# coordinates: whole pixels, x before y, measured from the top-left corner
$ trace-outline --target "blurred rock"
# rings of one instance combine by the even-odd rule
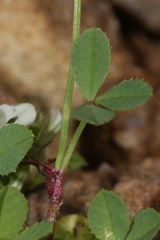
[[[1,36],[0,51],[1,54],[0,61],[1,83],[8,87],[20,101],[30,98],[30,101],[36,102],[43,107],[47,105],[48,107],[56,105],[56,101],[61,103],[64,95],[63,91],[65,83],[63,78],[67,76],[68,68],[68,59],[70,47],[69,39],[57,39],[57,36],[48,27],[45,15],[43,10],[40,11],[37,7],[37,1],[11,1],[0,1],[0,38]],[[56,94],[57,92],[61,92],[61,94]]]
[[[153,33],[157,33],[160,34],[160,24],[159,26],[160,18],[160,1],[158,0],[151,0],[153,1],[147,0],[111,0],[111,1],[119,12],[123,20],[129,20],[127,21],[126,22],[126,26],[127,25],[132,22],[133,23],[138,24],[138,21],[140,25],[137,27],[142,27]]]
[[[146,35],[139,32],[133,32],[129,34],[128,33],[126,37],[127,41],[125,39],[126,45],[131,52],[134,59],[136,65],[144,69],[150,74],[158,79],[160,74],[160,38],[154,39],[147,37]]]
[[[29,209],[28,217],[27,220],[26,224],[29,226],[33,225],[35,222],[44,220],[46,217],[48,206],[49,201],[47,193],[45,188],[42,184],[37,187],[37,188],[32,191],[29,192],[25,195],[28,201]]]
[[[33,1],[17,0],[5,1],[6,0],[0,2],[0,36],[1,40],[0,45],[0,67],[1,83],[11,90],[19,101],[25,101],[29,99],[32,103],[34,103],[44,110],[53,106],[62,107],[69,66],[69,59],[71,47],[72,16],[73,4],[72,0],[67,1],[63,0],[55,1],[51,0],[45,1],[39,0]],[[101,27],[108,35],[115,46],[118,42],[117,34],[118,32],[118,23],[113,13],[110,3],[96,0],[83,1],[82,12],[82,31],[89,27]],[[76,85],[73,100],[73,107],[79,106],[84,100]]]
[[[13,96],[4,88],[1,86],[0,87],[0,106],[1,104],[16,105],[17,103],[17,102]]]
[[[144,159],[143,164],[139,164],[134,170],[130,168],[130,170],[129,174],[127,173],[120,178],[118,183],[117,183],[113,189],[113,191],[121,197],[125,203],[130,213],[131,217],[132,218],[136,216],[139,211],[147,207],[149,207],[153,208],[158,211],[160,211],[160,159],[158,158],[148,158]]]

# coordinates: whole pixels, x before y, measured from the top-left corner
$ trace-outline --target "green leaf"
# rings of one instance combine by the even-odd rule
[[[6,186],[0,189],[0,239],[3,240],[11,240],[15,235],[19,231],[26,220],[28,212],[28,207],[27,202],[25,198],[19,190],[14,187],[10,186]]]
[[[126,240],[151,240],[156,234],[160,228],[160,214],[154,210],[149,208],[146,209],[141,211],[134,219],[132,223],[131,228],[126,238]]]
[[[29,129],[32,130],[33,134],[37,137],[40,132],[44,122],[44,118],[43,118],[42,114],[39,114],[38,119],[31,125]]]
[[[67,170],[67,174],[70,174],[74,172],[82,167],[86,166],[88,165],[84,158],[80,155],[77,153],[73,153],[72,157],[71,157],[69,165]]]
[[[81,215],[77,214],[73,214],[71,215],[67,215],[59,219],[57,222],[55,230],[55,240],[57,239],[58,240],[97,240],[97,239],[90,231],[88,227],[88,223],[87,218]]]
[[[88,212],[88,218],[89,226],[98,239],[103,240],[124,240],[125,237],[128,231],[129,225],[129,216],[126,207],[123,202],[117,195],[112,192],[104,190],[101,190],[93,199]]]
[[[152,89],[149,85],[149,84],[143,81],[138,79],[134,80],[130,79],[132,80],[125,80],[108,91],[95,99],[95,103],[103,106],[111,110],[116,111],[121,111],[130,110],[140,106],[144,103],[151,97],[152,97]]]
[[[45,240],[46,238],[47,237],[52,234],[53,228],[53,224],[51,222],[47,221],[43,221],[39,223],[37,223],[35,224],[28,228],[27,228],[22,232],[18,235],[13,238],[12,240]]]
[[[90,28],[80,35],[73,47],[71,55],[71,64],[72,72],[78,86],[79,86],[80,90],[84,96],[88,100],[93,100],[96,94],[103,82],[108,72],[110,64],[110,47],[109,42],[106,36],[100,29],[96,28]]]
[[[6,175],[13,171],[17,166],[26,154],[30,148],[33,142],[34,137],[31,131],[27,128],[23,126],[19,125],[9,125],[0,129],[0,174],[2,175]]]
[[[112,120],[113,119],[115,115],[112,111],[101,108],[95,105],[86,105],[75,109],[71,114],[75,119],[82,121],[86,121],[86,122],[97,126],[108,122]]]
[[[22,165],[17,167],[19,168],[15,171],[17,172],[11,173],[7,176],[0,176],[0,187],[6,185],[11,185],[15,187],[20,190],[23,188],[24,183],[28,176],[30,170],[30,166],[28,165]]]

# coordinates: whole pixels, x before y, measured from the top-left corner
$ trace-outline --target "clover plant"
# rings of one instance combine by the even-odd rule
[[[65,216],[56,223],[60,207],[62,203],[62,192],[65,173],[70,172],[85,164],[83,158],[73,153],[79,138],[83,130],[87,123],[98,126],[102,124],[107,123],[113,119],[117,111],[123,111],[133,109],[140,106],[148,100],[152,95],[152,88],[145,82],[139,79],[133,79],[125,80],[120,83],[101,95],[97,94],[105,79],[109,71],[111,60],[111,50],[108,39],[101,29],[97,28],[92,28],[88,29],[79,36],[80,28],[81,0],[74,0],[72,47],[70,59],[70,65],[62,115],[57,108],[51,109],[48,119],[45,124],[42,114],[37,114],[33,105],[25,103],[14,106],[9,106],[5,104],[0,106],[0,218],[0,240],[52,240],[53,238],[57,240],[71,240],[75,239],[96,240],[148,240],[153,238],[160,227],[160,215],[154,209],[146,209],[142,211],[129,223],[129,215],[125,206],[121,199],[113,193],[102,189],[94,198],[89,208],[88,215],[88,221],[85,217],[78,215]],[[27,202],[20,190],[24,189],[26,179],[33,169],[33,165],[37,167],[38,173],[29,185],[32,188],[43,179],[46,186],[49,199],[49,204],[46,219],[29,227],[25,226],[28,210]],[[61,128],[61,133],[58,153],[56,159],[47,159],[45,152],[45,147],[49,144]],[[86,104],[75,109],[71,112],[72,93],[75,81],[84,97]],[[68,136],[69,122],[71,116],[80,122],[73,136],[68,146]]]

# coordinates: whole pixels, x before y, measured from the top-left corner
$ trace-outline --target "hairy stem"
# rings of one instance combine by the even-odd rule
[[[86,126],[86,122],[82,121],[81,121],[78,127],[75,132],[70,144],[67,151],[64,159],[63,162],[61,169],[62,171],[66,171],[69,164],[70,159],[72,155],[76,145],[82,132],[83,132],[84,127]]]
[[[55,164],[55,168],[49,165],[43,165],[43,169],[41,172],[45,182],[49,199],[49,203],[47,215],[46,219],[52,222],[53,222],[53,233],[45,240],[52,240],[54,237],[54,232],[56,220],[59,212],[60,207],[62,203],[62,193],[64,177],[66,170],[65,166],[68,166],[67,165],[67,160],[65,160],[66,164],[65,164],[63,165],[63,162],[65,156],[67,144],[69,125],[70,116],[70,112],[74,82],[74,78],[71,71],[71,67],[70,66],[69,70],[65,96],[63,109],[62,120],[62,126],[59,146],[57,158]],[[74,44],[79,35],[80,27],[81,4],[81,0],[74,0],[74,10],[73,21],[72,44],[72,48]],[[66,156],[71,155],[70,150],[69,152]],[[71,146],[75,145],[75,143],[74,142]],[[62,165],[64,166],[62,170]],[[71,151],[72,153],[72,148]]]
[[[73,90],[74,84],[74,80],[73,76],[71,72],[71,66],[69,70],[69,71],[67,84],[65,96],[64,103],[62,118],[62,125],[60,141],[57,158],[56,161],[55,165],[56,169],[60,170],[62,165],[63,160],[65,155],[67,143],[68,135],[69,124],[70,116],[70,112],[72,97]],[[74,6],[73,23],[72,42],[72,48],[74,44],[79,35],[80,29],[80,25],[81,7],[81,0],[74,0]]]

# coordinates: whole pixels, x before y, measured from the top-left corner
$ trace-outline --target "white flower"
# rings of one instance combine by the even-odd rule
[[[12,119],[14,119],[16,120],[12,123],[14,124],[18,124],[23,125],[28,127],[29,126],[35,121],[36,117],[37,114],[35,109],[33,105],[28,103],[22,103],[16,106],[10,106],[6,104],[0,105],[0,128],[1,128],[6,125],[7,125],[8,121]]]
[[[49,112],[49,114],[48,121],[46,125],[48,127],[46,127],[48,132],[50,132],[54,130],[55,134],[56,133],[61,129],[61,124],[62,116],[60,110],[55,107],[52,107]]]

